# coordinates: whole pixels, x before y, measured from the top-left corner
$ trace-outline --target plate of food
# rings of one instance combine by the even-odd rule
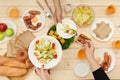
[[[99,41],[103,41],[101,42],[107,41],[111,39],[114,32],[114,24],[109,20],[105,18],[99,18],[101,19],[97,19],[93,24],[91,28],[91,33],[93,37],[94,38]]]
[[[22,17],[22,20],[24,24],[24,27],[29,30],[33,32],[36,32],[40,30],[44,27],[45,23],[45,16],[43,12],[37,9],[30,9],[26,11],[25,12]]]
[[[0,21],[0,43],[5,43],[3,42],[7,41],[11,39],[16,35],[17,29],[16,25],[10,20],[3,20],[5,21]]]
[[[72,15],[73,19],[76,23],[77,25],[81,27],[89,25],[94,19],[94,13],[92,7],[87,5],[80,5],[82,6],[77,6],[73,11]]]
[[[62,55],[62,49],[60,43],[54,38],[50,36],[44,35],[45,36],[40,36],[35,38],[31,43],[28,50],[29,57],[32,63],[37,67],[41,68],[42,65],[44,65],[44,68],[47,69],[51,68],[57,65],[61,59]]]
[[[101,66],[105,72],[111,72],[109,71],[113,70],[114,66],[115,68],[116,60],[114,52],[111,51],[111,50],[104,48],[99,48],[95,50],[94,55],[97,61]]]
[[[51,36],[57,39],[61,45],[63,50],[66,49],[68,49],[70,45],[74,42],[74,37],[68,38],[70,39],[65,39],[59,36],[59,35],[56,30],[56,25],[53,25],[48,31],[47,35]]]
[[[76,35],[77,33],[77,28],[75,23],[73,23],[75,22],[70,19],[66,18],[62,20],[60,24],[59,22],[57,25],[57,32],[59,35],[61,37],[65,39],[68,39]]]

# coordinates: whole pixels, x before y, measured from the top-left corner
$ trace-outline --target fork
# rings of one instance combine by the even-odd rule
[[[45,14],[48,18],[52,18],[52,16],[49,12],[45,11],[44,7],[43,7],[39,1],[40,0],[36,0],[36,2],[39,6],[44,12]]]

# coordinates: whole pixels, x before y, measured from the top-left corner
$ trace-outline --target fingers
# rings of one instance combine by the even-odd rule
[[[54,15],[54,22],[56,25],[59,21],[60,23],[62,19],[62,14],[60,15],[55,12]]]
[[[54,23],[57,24],[56,14],[55,16],[54,14]]]
[[[41,70],[39,68],[35,67],[35,72],[38,76],[39,75]]]
[[[48,77],[50,74],[49,70],[47,69],[46,68],[45,73]]]
[[[86,40],[85,44],[83,44],[83,48],[88,49],[94,49],[94,45],[90,40]]]
[[[62,16],[58,16],[57,19],[57,23],[60,22],[61,22],[62,18]]]
[[[54,21],[56,25],[59,21],[60,23],[62,18],[60,17],[59,17],[54,17]]]
[[[85,49],[88,49],[89,48],[88,43],[85,43],[84,46]]]
[[[93,49],[94,49],[94,46],[93,42],[89,41],[90,48]]]

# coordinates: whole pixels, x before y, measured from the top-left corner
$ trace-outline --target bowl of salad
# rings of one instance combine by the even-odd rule
[[[57,65],[61,59],[62,55],[62,49],[60,43],[54,38],[50,36],[44,35],[45,36],[40,36],[35,38],[31,43],[28,50],[28,54],[30,59],[34,66],[35,65],[37,67],[41,68],[43,64],[44,66],[44,68],[47,69],[51,68]]]
[[[83,27],[89,25],[94,19],[94,13],[92,7],[87,5],[80,5],[82,6],[77,6],[73,11],[73,12],[72,16],[74,21],[75,21],[78,26]]]

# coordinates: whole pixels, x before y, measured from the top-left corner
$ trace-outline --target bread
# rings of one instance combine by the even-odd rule
[[[23,76],[11,77],[9,78],[12,80],[42,80],[40,78],[35,72],[34,68],[31,69],[30,68],[27,74]]]
[[[22,75],[24,76],[14,76],[10,77],[10,80],[25,80],[26,75]]]
[[[3,76],[21,76],[26,74],[27,72],[27,70],[25,69],[16,68],[5,66],[0,66],[0,75]]]
[[[17,52],[14,45],[15,45],[15,40],[10,40],[8,44],[7,43],[7,47],[8,51],[7,49],[7,55],[5,56],[11,57],[15,57]]]
[[[12,52],[12,53],[14,56],[14,58],[17,52],[15,49],[15,40],[10,40],[9,43],[11,44]]]
[[[111,29],[109,24],[102,21],[101,23],[97,23],[97,27],[93,32],[97,35],[95,36],[101,39],[107,38],[112,30],[113,29]]]
[[[26,31],[24,32],[16,38],[23,44],[26,49],[28,49],[30,43],[35,37],[30,31]]]
[[[12,52],[12,48],[10,43],[8,43],[7,46],[7,55],[5,56],[13,57],[14,56]]]
[[[0,66],[6,66],[13,67],[27,69],[25,68],[30,68],[31,65],[29,65],[25,63],[19,61],[15,58],[9,58],[4,56],[0,56]],[[1,70],[1,69],[0,68],[0,70]]]
[[[17,39],[15,46],[15,48],[19,48],[19,51],[21,49],[25,49],[25,48],[22,43],[18,40]]]
[[[5,56],[10,57],[16,57],[18,49],[19,50],[27,49],[25,50],[27,50],[31,41],[36,37],[29,31],[24,31],[24,32],[18,35],[15,40],[10,40],[7,46],[7,55]]]

